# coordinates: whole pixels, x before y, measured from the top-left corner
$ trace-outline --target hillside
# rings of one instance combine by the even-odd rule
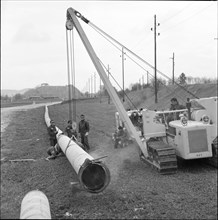
[[[6,95],[10,97],[15,96],[13,95],[20,93],[18,94],[23,94],[30,89],[15,90],[9,90],[5,89],[7,90],[1,90],[1,96],[6,96]]]
[[[47,97],[51,96],[56,97],[58,97],[62,99],[68,99],[68,86],[42,86],[40,87],[36,87],[38,88],[31,89],[25,92],[24,95],[26,97],[38,96]],[[76,88],[75,87],[76,98],[82,98],[83,96],[83,94]],[[73,86],[72,87],[73,89]]]
[[[115,148],[111,136],[115,129],[115,119],[114,114],[116,109],[112,102],[108,105],[108,99],[105,97],[100,99],[81,100],[76,104],[78,117],[82,112],[90,124],[89,142],[91,147],[90,155],[95,159],[103,157],[100,161],[106,164],[110,172],[110,184],[102,193],[88,193],[78,182],[78,176],[68,158],[64,156],[48,161],[44,159],[47,155],[47,150],[49,146],[49,138],[44,118],[45,112],[44,106],[27,110],[6,110],[2,122],[8,124],[1,136],[1,208],[0,219],[19,219],[22,200],[27,193],[35,189],[42,191],[49,200],[51,215],[51,219],[177,219],[217,219],[217,169],[204,164],[198,160],[194,160],[178,163],[178,172],[171,175],[161,175],[149,165],[140,161],[138,148],[134,143],[122,148]],[[49,117],[55,120],[56,125],[62,130],[66,127],[69,115],[68,103],[49,106]],[[153,105],[154,101],[153,91],[147,89],[129,94],[134,101],[143,106]],[[216,95],[216,85],[197,85],[192,87],[198,96],[205,97]],[[161,90],[158,97],[158,104],[166,105],[170,98],[176,94],[172,91],[168,94]],[[30,161],[22,162],[14,162],[20,160]]]
[[[131,92],[127,94],[131,102],[126,98],[124,105],[127,108],[135,109],[131,103],[132,102],[138,108],[148,108],[153,110],[155,109],[160,110],[169,108],[170,104],[170,100],[172,97],[176,97],[180,103],[181,104],[185,105],[187,98],[193,99],[194,97],[190,94],[185,91],[181,88],[175,85],[171,85],[171,86],[161,88],[158,92],[158,102],[159,103],[155,104],[155,99],[154,92],[151,88],[147,88],[142,90]],[[192,84],[190,85],[186,85],[186,89],[191,92],[196,96],[200,98],[210,97],[217,96],[217,84]]]

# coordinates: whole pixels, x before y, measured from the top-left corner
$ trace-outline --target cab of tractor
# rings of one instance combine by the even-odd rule
[[[176,155],[186,160],[192,159],[209,158],[213,158],[214,163],[217,164],[217,97],[211,97],[209,98],[203,98],[190,100],[190,104],[189,108],[185,109],[169,111],[156,111],[146,110],[142,112],[144,137],[148,140],[152,138],[158,138],[169,144],[171,146],[176,150]],[[177,120],[176,114],[181,119]]]

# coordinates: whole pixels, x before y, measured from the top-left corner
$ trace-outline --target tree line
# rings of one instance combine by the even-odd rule
[[[1,95],[1,101],[6,102],[12,102],[12,99],[14,101],[18,101],[23,99],[24,97],[22,94],[18,93],[13,96],[3,95]]]
[[[194,84],[217,84],[217,79],[213,79],[205,77],[198,77],[186,76],[185,73],[181,73],[179,77],[174,79],[175,85],[176,83],[185,86],[183,85]],[[151,88],[155,88],[155,80],[153,77],[148,84],[141,84],[139,83],[131,84],[128,90],[127,88],[126,91],[134,91],[143,89],[148,87]],[[161,78],[157,78],[157,90],[158,90],[163,86],[172,85],[173,83],[173,81],[171,79],[167,80]]]

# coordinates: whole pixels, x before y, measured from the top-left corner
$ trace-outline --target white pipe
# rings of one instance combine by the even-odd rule
[[[100,192],[106,188],[110,181],[110,173],[108,169],[105,165],[105,164],[100,161],[97,161],[73,141],[70,138],[63,134],[63,132],[57,127],[56,127],[58,131],[57,135],[56,135],[58,143],[60,147],[73,167],[76,173],[78,174],[79,180],[83,187],[88,191],[93,192],[95,193]],[[48,127],[49,125],[50,127],[50,120],[47,106],[45,106],[45,121]]]
[[[51,219],[51,216],[49,202],[46,196],[43,192],[37,190],[33,190],[26,194],[22,201],[21,206],[20,219]]]

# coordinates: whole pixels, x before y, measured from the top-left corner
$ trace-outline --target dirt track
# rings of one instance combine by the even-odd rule
[[[19,218],[20,208],[21,201],[27,192],[36,189],[43,191],[49,199],[52,216],[53,219],[57,218],[64,219],[68,218],[79,219],[119,219],[123,218],[134,219],[140,218],[149,219],[217,219],[217,169],[201,164],[196,161],[180,164],[178,172],[173,175],[160,175],[153,169],[139,160],[136,146],[132,145],[121,149],[114,149],[110,134],[114,131],[114,117],[115,107],[106,103],[102,104],[92,102],[88,103],[77,103],[77,114],[84,113],[91,125],[91,129],[89,138],[92,149],[91,155],[94,157],[109,155],[104,161],[110,170],[111,174],[111,181],[109,185],[102,193],[96,194],[91,194],[82,190],[77,186],[73,186],[69,183],[77,181],[77,177],[66,157],[62,157],[49,162],[43,159],[47,156],[46,152],[49,142],[46,127],[44,120],[44,108],[31,109],[27,111],[20,111],[16,112],[12,115],[12,119],[2,135],[1,147],[2,155],[6,160],[1,163],[1,218],[12,219]],[[66,125],[68,112],[68,105],[49,106],[49,111],[50,117],[54,119],[58,127],[63,130]],[[38,160],[35,162],[11,162],[7,160],[22,158],[32,158]],[[70,217],[65,216],[66,211],[70,213]]]

